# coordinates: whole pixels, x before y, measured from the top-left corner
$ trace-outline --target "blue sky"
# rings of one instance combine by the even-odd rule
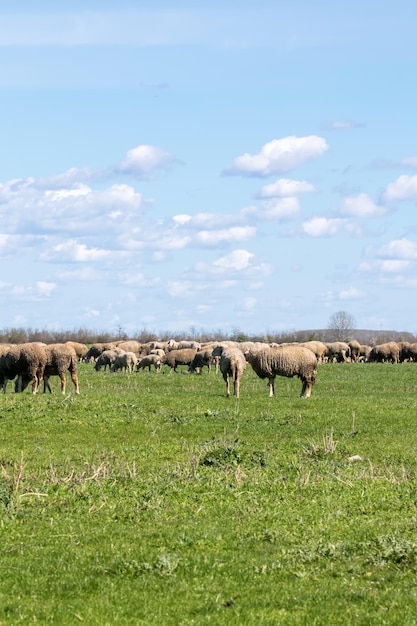
[[[400,0],[389,5],[370,0],[343,2],[272,1],[150,2],[86,0],[32,2],[3,0],[0,9],[0,120],[1,152],[0,195],[0,253],[2,261],[0,326],[60,329],[90,328],[131,333],[145,329],[157,333],[195,330],[256,333],[325,328],[334,312],[343,310],[354,316],[358,328],[389,329],[417,333],[415,306],[417,299],[417,175],[415,2]]]

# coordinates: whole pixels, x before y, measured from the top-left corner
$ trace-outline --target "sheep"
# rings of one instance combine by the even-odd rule
[[[352,362],[358,362],[361,355],[361,344],[356,340],[352,340],[348,343],[350,352],[350,357]]]
[[[213,348],[209,347],[197,351],[193,359],[190,364],[188,372],[193,373],[197,372],[201,374],[202,373],[202,369],[205,365],[207,368],[210,374],[212,364],[216,358],[212,356],[212,349]]]
[[[173,371],[177,371],[177,365],[185,365],[190,366],[191,363],[197,351],[196,349],[175,349],[170,351],[161,359],[161,363],[170,366],[170,374]]]
[[[22,380],[21,376],[26,375],[28,378],[28,383],[32,382],[32,393],[36,395],[40,383],[43,377],[44,371],[47,361],[47,356],[45,347],[36,343],[25,343],[12,346],[9,350],[0,356],[0,384],[3,389],[3,393],[6,393],[7,382],[18,376],[18,381],[17,390],[21,391]]]
[[[359,361],[366,362],[369,360],[369,356],[372,349],[371,346],[365,344],[361,344],[360,347],[360,352]]]
[[[151,372],[151,366],[153,365],[156,371],[159,372],[161,368],[161,356],[157,354],[150,354],[145,356],[137,362],[136,369],[139,372],[142,368],[142,370],[148,367],[148,371]]]
[[[74,341],[67,341],[66,340],[65,345],[72,347],[75,351],[78,359],[80,361],[84,360],[85,356],[88,352],[88,348],[86,344]]]
[[[317,358],[311,350],[302,346],[292,345],[275,348],[266,348],[256,351],[248,351],[245,356],[255,372],[261,378],[268,378],[269,382],[269,396],[271,397],[275,394],[274,384],[276,375],[290,377],[296,376],[300,378],[302,382],[302,388],[300,397],[306,398],[310,397],[312,389],[316,379],[317,373]]]
[[[138,359],[134,352],[127,351],[122,354],[119,354],[116,358],[110,369],[111,372],[116,372],[119,370],[129,373],[131,373],[136,365],[137,365]]]
[[[230,397],[230,379],[233,379],[234,395],[238,400],[240,396],[240,381],[246,368],[247,362],[242,352],[239,348],[228,348],[218,347],[213,350],[213,357],[220,356],[219,367],[226,385],[226,397]]]
[[[170,338],[167,343],[167,351],[177,350],[188,349],[193,349],[197,350],[201,349],[201,345],[199,342],[192,340],[183,340],[178,342]]]
[[[345,342],[338,341],[336,342],[328,342],[325,344],[327,348],[325,356],[326,356],[329,362],[335,361],[338,362],[346,362],[350,356],[349,345]]]
[[[96,371],[100,371],[103,366],[105,372],[108,366],[110,368],[120,353],[114,349],[112,350],[106,350],[101,353],[97,359],[95,363],[94,367]]]
[[[47,358],[43,376],[44,384],[44,394],[47,390],[52,394],[52,390],[49,381],[49,377],[55,375],[59,376],[61,383],[61,392],[64,396],[66,389],[66,372],[69,370],[75,393],[79,395],[79,385],[77,371],[77,364],[78,358],[74,349],[70,346],[66,344],[50,344],[45,347]],[[30,378],[27,374],[23,374],[20,381],[16,379],[15,387],[15,391],[19,391],[19,383],[20,385],[20,392],[24,390],[30,382]]]
[[[400,351],[399,347],[397,343],[393,341],[375,345],[371,350],[368,360],[370,362],[390,362],[394,364],[399,362]]]
[[[84,357],[84,361],[87,362],[94,360],[94,361],[105,351],[114,349],[117,345],[114,343],[96,343],[91,346],[87,352]]]
[[[413,361],[413,362],[417,361],[417,343],[404,342],[400,350],[400,362],[409,361]]]
[[[140,343],[136,340],[127,340],[129,341],[125,341],[117,342],[117,347],[125,352],[132,352],[137,356],[138,356],[142,347]]]
[[[323,362],[327,352],[327,347],[325,343],[321,341],[316,340],[312,340],[296,344],[305,347],[311,350],[315,355],[319,363]]]

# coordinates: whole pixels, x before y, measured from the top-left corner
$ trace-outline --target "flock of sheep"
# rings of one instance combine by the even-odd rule
[[[112,372],[130,372],[153,368],[159,373],[164,365],[168,367],[170,372],[176,371],[178,366],[187,366],[188,373],[201,373],[204,366],[210,371],[212,366],[220,370],[226,385],[226,395],[230,397],[233,382],[233,394],[239,399],[241,378],[248,363],[259,377],[268,380],[270,397],[274,395],[274,384],[276,376],[297,377],[302,381],[301,397],[309,398],[316,379],[318,363],[328,361],[341,362],[352,361],[387,362],[396,363],[408,360],[417,361],[417,343],[401,342],[389,342],[372,346],[362,345],[354,340],[348,343],[311,341],[301,343],[271,344],[256,342],[238,342],[230,341],[202,343],[195,341],[170,341],[141,343],[135,340],[93,344],[90,348],[84,344],[70,341],[60,344],[26,343],[14,345],[0,344],[0,384],[5,394],[8,380],[15,380],[15,392],[22,392],[28,385],[32,384],[32,393],[36,394],[43,380],[45,390],[51,391],[49,376],[59,376],[63,395],[66,390],[66,375],[69,370],[75,393],[79,393],[77,366],[78,361],[92,362],[96,371],[108,369]]]

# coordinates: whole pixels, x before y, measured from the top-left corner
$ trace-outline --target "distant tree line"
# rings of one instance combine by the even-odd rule
[[[134,339],[144,343],[151,341],[165,341],[172,338],[178,341],[185,338],[191,338],[200,342],[233,340],[234,341],[254,341],[271,343],[302,342],[311,340],[330,341],[340,340],[347,341],[356,338],[360,343],[371,344],[382,343],[388,341],[405,341],[416,342],[417,338],[410,332],[363,330],[351,328],[349,322],[349,318],[335,318],[335,325],[330,324],[327,329],[314,329],[285,332],[279,331],[268,331],[262,334],[252,334],[243,332],[240,328],[235,328],[229,333],[221,330],[211,331],[196,330],[195,326],[181,332],[165,331],[157,333],[144,329],[128,334],[120,327],[114,331],[93,330],[81,327],[77,329],[67,330],[36,329],[17,327],[5,328],[0,331],[0,343],[9,343],[42,342],[47,344],[54,343],[63,343],[67,341],[76,341],[88,344]]]

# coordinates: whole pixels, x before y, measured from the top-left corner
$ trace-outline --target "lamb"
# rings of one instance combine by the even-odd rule
[[[170,351],[161,359],[161,363],[170,366],[170,373],[173,371],[177,371],[177,365],[185,365],[190,366],[191,363],[197,351],[196,349],[175,349]]]
[[[368,362],[390,362],[395,364],[399,362],[400,352],[399,347],[397,343],[392,341],[376,345],[372,348],[368,358]]]
[[[128,351],[121,354],[119,354],[116,358],[113,364],[110,369],[111,372],[116,372],[119,370],[129,373],[131,373],[136,365],[137,365],[138,359],[135,353],[130,351]]]
[[[246,358],[257,375],[261,378],[268,378],[269,382],[269,396],[272,397],[275,392],[274,385],[276,376],[292,377],[296,376],[300,378],[302,382],[302,388],[300,397],[306,398],[310,397],[312,389],[316,379],[317,373],[317,358],[311,350],[302,346],[294,345],[289,345],[276,348],[266,348],[256,351],[250,351],[244,354]]]
[[[18,391],[21,391],[22,375],[28,376],[28,383],[32,382],[32,393],[36,395],[40,383],[43,377],[45,368],[47,361],[47,356],[45,347],[36,343],[25,343],[12,346],[9,350],[0,356],[0,384],[3,389],[3,393],[6,393],[7,382],[18,376]]]
[[[70,346],[66,344],[50,344],[45,347],[47,358],[43,376],[44,384],[44,393],[48,390],[51,394],[52,390],[49,381],[49,377],[55,375],[59,376],[61,383],[61,392],[64,396],[66,389],[66,372],[69,370],[75,393],[79,395],[79,385],[77,371],[77,364],[78,358],[74,349]],[[15,385],[15,392],[23,391],[31,381],[27,374],[22,374],[20,382],[17,378]]]
[[[120,353],[114,349],[112,350],[107,350],[103,351],[97,359],[95,363],[94,367],[96,371],[100,371],[103,366],[105,372],[107,367],[111,367],[116,359]]]
[[[145,356],[137,362],[136,368],[138,372],[142,369],[148,368],[149,373],[151,370],[151,366],[153,365],[156,371],[159,372],[161,368],[161,361],[162,357],[158,354],[150,354]]]
[[[213,349],[212,354],[213,357],[221,356],[220,357],[219,367],[226,385],[226,396],[230,398],[230,379],[233,379],[234,395],[238,399],[240,396],[240,383],[243,373],[246,368],[247,362],[243,353],[239,348],[230,348],[219,345]]]

